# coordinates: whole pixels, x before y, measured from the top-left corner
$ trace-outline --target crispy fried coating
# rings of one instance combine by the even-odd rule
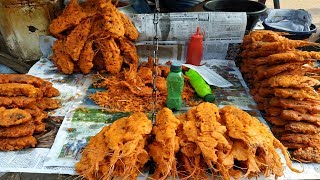
[[[285,125],[285,130],[290,131],[296,133],[311,134],[315,134],[320,133],[320,126],[318,125],[306,122],[291,122]]]
[[[43,92],[45,97],[54,97],[59,96],[60,93],[59,93],[58,89],[57,89],[53,87],[50,87],[46,88],[45,92]]]
[[[138,39],[139,33],[135,26],[133,24],[128,17],[124,14],[120,12],[121,19],[124,25],[125,29],[125,33],[124,35],[128,38],[133,41],[136,41]]]
[[[289,122],[288,121],[277,116],[276,117],[274,116],[267,116],[265,117],[264,117],[267,121],[274,125],[281,126],[285,125]]]
[[[298,89],[290,88],[274,88],[274,95],[281,98],[291,98],[302,101],[303,100],[320,100],[320,96],[318,94],[314,89],[313,87],[307,87]]]
[[[0,84],[0,95],[3,96],[13,97],[20,96],[24,96],[32,98],[41,98],[43,95],[42,91],[38,88],[34,87],[33,85],[27,84],[9,83],[5,83],[7,84]]]
[[[38,99],[36,102],[36,106],[41,109],[44,110],[49,110],[56,109],[60,107],[60,104],[58,100],[45,97],[44,98]]]
[[[101,8],[101,12],[105,21],[104,20],[104,25],[105,31],[106,31],[112,36],[116,38],[123,37],[125,34],[125,28],[119,10],[118,12],[116,8],[109,0],[109,2],[101,4],[100,6]]]
[[[25,111],[17,108],[11,109],[7,109],[3,107],[0,107],[0,126],[8,127],[9,126],[16,125],[30,121],[31,121],[31,117],[30,113],[29,113]]]
[[[318,43],[301,40],[295,40],[285,39],[283,40],[282,40],[274,42],[264,42],[260,41],[252,42],[252,43],[245,46],[243,46],[243,48],[248,50],[263,51],[280,51],[284,52],[290,50],[294,50],[295,48],[307,46],[319,46],[319,44]]]
[[[298,63],[288,63],[277,65],[270,66],[266,65],[258,66],[256,70],[257,73],[254,76],[255,81],[260,81],[266,79],[267,79],[283,72],[290,71],[300,68],[304,63],[296,62]]]
[[[167,108],[164,108],[158,112],[156,118],[156,123],[151,133],[155,135],[155,140],[148,146],[149,150],[148,153],[153,159],[156,163],[156,168],[152,178],[159,179],[165,179],[169,176],[174,177],[177,175],[177,171],[176,167],[177,165],[177,161],[175,156],[179,149],[179,139],[177,136],[176,132],[180,123],[180,122],[174,115],[171,110]]]
[[[36,143],[37,145],[37,140],[32,136],[23,136],[25,137],[9,138],[0,138],[0,150],[3,151],[7,151],[18,150],[29,147],[35,147]]]
[[[304,113],[308,113],[313,114],[320,113],[320,103],[319,101],[311,100],[306,100],[300,101],[302,100],[289,99],[285,99],[276,97],[272,97],[269,102],[270,106],[278,107],[282,107],[284,109],[292,109],[299,112]]]
[[[31,104],[37,103],[36,102],[36,98],[31,98],[23,96],[9,97],[1,97],[0,95],[0,106],[3,106],[7,108],[22,108],[27,107]]]
[[[79,5],[77,0],[71,0],[69,4],[66,7],[61,15],[57,18],[53,20],[49,26],[49,30],[53,35],[57,36],[62,32],[66,30],[79,24],[80,24],[81,21],[89,15],[85,13],[84,13],[80,5]]]
[[[110,127],[111,126],[105,126],[98,134],[91,138],[88,144],[84,150],[82,154],[82,156],[79,162],[75,164],[75,169],[79,174],[79,175],[88,179],[95,179],[99,177],[103,177],[103,175],[107,172],[101,172],[101,170],[99,170],[99,166],[104,162],[105,155],[106,157],[106,152],[108,152],[108,147],[104,139],[105,139],[104,134]]]
[[[92,19],[90,18],[85,19],[87,20],[82,21],[82,23],[80,24],[68,35],[66,40],[64,44],[65,49],[65,53],[69,54],[71,58],[75,61],[78,61],[82,50],[84,47],[86,41],[87,41],[89,34],[91,30],[92,24]]]
[[[281,118],[288,120],[295,121],[305,121],[317,124],[318,125],[320,125],[320,115],[318,114],[307,114],[301,113],[297,111],[291,110],[283,110],[281,114]]]
[[[262,57],[254,59],[253,58],[243,59],[244,63],[252,66],[267,65],[271,65],[287,63],[298,62],[303,62],[314,59],[320,59],[320,53],[318,52],[310,51],[312,52],[300,51],[289,51],[287,52],[283,52],[275,54],[272,54],[266,57]]]
[[[263,87],[274,87],[293,88],[299,88],[310,87],[318,85],[320,85],[320,82],[317,80],[316,79],[305,76],[295,75],[282,75],[280,76],[275,76],[268,79],[262,82],[261,85]]]
[[[124,58],[124,63],[128,64],[132,64],[134,67],[138,67],[139,59],[139,57],[137,53],[137,50],[134,43],[129,40],[130,39],[124,38],[120,38],[118,41],[119,47]]]
[[[35,127],[34,123],[32,121],[28,121],[30,122],[27,122],[20,124],[7,127],[1,127],[0,125],[0,136],[1,138],[6,137],[15,137],[30,136],[34,133]]]
[[[268,107],[264,109],[268,117],[269,116],[273,117],[280,116],[281,112],[282,114],[283,109],[278,107]]]
[[[243,41],[243,46],[245,46],[257,41],[268,42],[275,42],[283,40],[284,40],[288,39],[280,35],[284,33],[278,32],[276,32],[268,30],[254,30],[256,31],[251,31],[249,34],[244,36]]]
[[[74,71],[74,64],[71,58],[68,54],[65,53],[65,49],[64,45],[63,40],[56,40],[52,48],[53,50],[53,55],[52,60],[53,62],[57,67],[60,71],[66,74],[72,74]]]
[[[89,74],[94,65],[93,62],[93,60],[95,56],[95,52],[93,51],[92,44],[93,46],[93,41],[87,41],[85,44],[83,51],[81,52],[79,62],[78,61],[79,67],[80,69],[83,74]]]
[[[35,123],[35,131],[33,132],[38,133],[44,132],[46,128],[46,124],[42,122],[40,123]]]
[[[309,162],[313,162],[320,163],[320,148],[318,147],[307,147],[305,148],[301,148],[296,150],[292,153],[292,157],[297,160],[301,162],[307,163]]]
[[[99,48],[101,53],[104,58],[104,61],[105,69],[112,74],[117,74],[120,72],[122,65],[123,61],[123,57],[121,56],[120,55],[120,50],[115,41],[114,38],[109,38],[111,39],[102,39],[98,41]]]
[[[262,172],[266,176],[270,175],[270,173],[274,174],[277,176],[283,175],[283,169],[281,161],[279,156],[275,150],[276,148],[280,148],[286,160],[286,163],[292,171],[299,172],[298,170],[292,167],[292,163],[289,157],[286,149],[281,143],[281,142],[274,137],[266,125],[262,124],[258,119],[251,116],[247,113],[236,107],[232,106],[226,106],[220,110],[221,116],[225,121],[228,132],[228,135],[232,138],[243,142],[246,148],[246,154],[247,168],[246,175],[254,173]]]
[[[82,176],[88,179],[102,179],[100,178],[110,179],[114,178],[119,179],[135,179],[139,174],[141,169],[150,157],[145,149],[147,136],[151,133],[152,128],[152,124],[145,114],[141,113],[135,113],[130,116],[122,118],[116,121],[108,127],[103,128],[103,130],[90,140],[89,144],[85,149],[82,157],[79,163],[76,164],[76,171]]]
[[[285,134],[281,136],[281,140],[286,141],[291,143],[304,144],[308,145],[310,147],[320,147],[320,135],[318,134],[301,134],[293,133],[291,134]]]

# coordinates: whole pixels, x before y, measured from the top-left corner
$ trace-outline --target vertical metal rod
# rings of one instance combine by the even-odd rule
[[[153,75],[153,84],[152,101],[153,99],[152,106],[152,123],[155,124],[155,122],[157,111],[157,89],[156,85],[158,73],[158,49],[159,43],[158,30],[159,16],[160,8],[159,4],[159,0],[157,0],[155,1],[156,7],[154,13],[153,23],[154,25],[155,31],[155,35],[153,39],[153,49],[154,47],[153,56],[153,67],[152,71]]]

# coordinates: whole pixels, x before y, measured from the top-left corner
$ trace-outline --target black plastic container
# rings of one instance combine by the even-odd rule
[[[250,31],[251,30],[253,29],[256,24],[259,20],[260,16],[267,10],[267,7],[263,4],[255,1],[243,0],[213,0],[206,2],[203,6],[204,10],[208,11],[212,11],[233,12],[246,12],[247,14],[247,21],[246,30]]]

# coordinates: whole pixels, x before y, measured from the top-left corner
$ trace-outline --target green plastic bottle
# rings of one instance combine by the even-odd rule
[[[170,70],[170,72],[167,77],[166,79],[167,89],[167,94],[166,105],[168,108],[174,110],[172,109],[179,110],[182,106],[182,93],[184,85],[184,79],[182,71],[181,64],[176,63],[172,63]]]
[[[190,80],[190,82],[192,86],[195,90],[198,96],[202,98],[207,102],[214,102],[215,98],[212,93],[211,87],[209,86],[201,76],[195,70],[189,69],[185,74]]]

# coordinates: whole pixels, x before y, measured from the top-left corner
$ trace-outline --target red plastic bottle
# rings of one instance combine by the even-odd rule
[[[187,53],[187,58],[186,63],[194,65],[199,66],[202,58],[203,50],[203,36],[200,32],[200,27],[197,27],[197,30],[195,34],[193,34],[190,40]]]

